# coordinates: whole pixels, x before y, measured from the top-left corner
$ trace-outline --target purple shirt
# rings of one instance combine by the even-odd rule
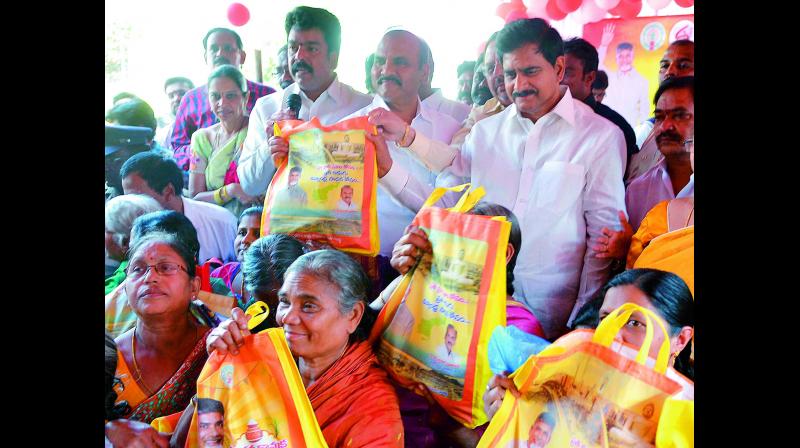
[[[174,153],[174,157],[179,167],[186,172],[189,168],[191,135],[198,129],[208,127],[214,124],[218,121],[212,110],[208,101],[208,94],[206,84],[188,91],[182,99],[177,112],[172,134],[171,147]],[[247,80],[247,87],[250,94],[246,105],[248,114],[253,110],[256,100],[276,91],[268,86]]]

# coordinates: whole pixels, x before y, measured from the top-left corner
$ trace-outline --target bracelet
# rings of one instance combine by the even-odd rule
[[[222,185],[224,186],[220,188],[221,191],[220,196],[222,200],[226,203],[231,200],[231,196],[229,194],[227,190],[227,185]]]
[[[224,188],[224,185],[223,187],[218,189],[214,191],[214,201],[219,205],[223,205],[225,201],[223,200],[221,196],[221,192]]]
[[[406,138],[408,135],[410,129],[410,125],[406,125],[406,127],[402,136],[397,142],[398,146],[402,147],[406,147],[408,146],[405,142]]]

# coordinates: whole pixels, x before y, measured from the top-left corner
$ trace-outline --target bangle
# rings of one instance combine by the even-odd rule
[[[398,146],[402,147],[406,147],[408,146],[405,142],[406,138],[408,135],[410,127],[410,125],[406,125],[406,127],[402,136],[397,142]]]
[[[231,198],[227,190],[227,185],[222,185],[224,186],[220,188],[221,191],[220,196],[224,203],[229,202]]]
[[[219,192],[223,189],[221,188],[214,191],[214,193],[213,198],[214,196],[214,200],[217,204],[222,205],[224,202],[221,197],[221,193]]]

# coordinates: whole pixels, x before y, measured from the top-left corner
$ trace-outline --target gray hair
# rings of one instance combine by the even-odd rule
[[[300,256],[286,271],[284,278],[291,274],[304,274],[313,276],[337,286],[339,290],[338,307],[341,313],[346,313],[352,310],[359,301],[365,304],[364,314],[355,332],[351,335],[350,343],[366,339],[374,322],[375,316],[370,308],[367,295],[370,287],[370,281],[363,269],[355,260],[341,251],[328,249],[315,251]]]
[[[114,197],[107,202],[105,206],[105,229],[114,236],[112,237],[116,244],[123,245],[125,240],[129,240],[134,220],[140,216],[148,213],[162,210],[162,208],[156,200],[148,196],[139,194],[128,194]]]

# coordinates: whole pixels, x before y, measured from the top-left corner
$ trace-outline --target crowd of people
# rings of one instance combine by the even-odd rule
[[[149,105],[134,94],[122,92],[106,115],[106,446],[167,447],[185,440],[186,432],[161,433],[149,424],[157,418],[193,410],[198,375],[212,351],[236,354],[250,333],[244,311],[257,300],[269,305],[268,327],[282,327],[327,446],[476,446],[486,425],[469,430],[444,413],[425,391],[416,393],[393,384],[366,338],[397,281],[433,248],[424,231],[409,224],[435,188],[471,183],[486,190],[484,198],[469,214],[507,217],[512,229],[506,253],[507,323],[551,342],[575,329],[596,327],[601,319],[627,301],[655,311],[669,331],[670,369],[693,380],[694,288],[694,43],[683,39],[670,43],[661,58],[657,93],[643,105],[638,83],[622,73],[599,71],[614,28],[605,29],[600,48],[579,37],[565,39],[543,19],[517,19],[491,35],[478,59],[458,66],[459,101],[447,99],[433,86],[434,55],[422,36],[394,27],[375,39],[375,51],[366,58],[365,85],[355,88],[338,80],[336,70],[342,41],[339,19],[326,9],[299,6],[285,16],[286,45],[279,50],[274,88],[246,79],[240,68],[247,58],[240,35],[228,28],[213,28],[201,39],[210,76],[197,88],[187,77],[169,78],[164,85],[174,119],[158,121]],[[288,156],[289,142],[273,131],[278,120],[318,118],[324,126],[366,115],[379,133],[366,136],[376,146],[380,248],[377,257],[358,256],[283,234],[261,235],[264,198],[273,175]],[[508,393],[520,394],[507,375],[495,375],[483,396],[483,409],[491,419]],[[644,338],[643,319],[634,314],[619,338],[638,347]],[[627,89],[628,103],[606,103],[606,91]],[[435,205],[448,208],[457,202],[456,193],[447,193]],[[551,417],[538,419],[542,435],[552,430]],[[202,446],[222,446],[217,431]],[[616,52],[624,60],[629,49],[622,44]],[[300,96],[299,110],[289,99]]]

